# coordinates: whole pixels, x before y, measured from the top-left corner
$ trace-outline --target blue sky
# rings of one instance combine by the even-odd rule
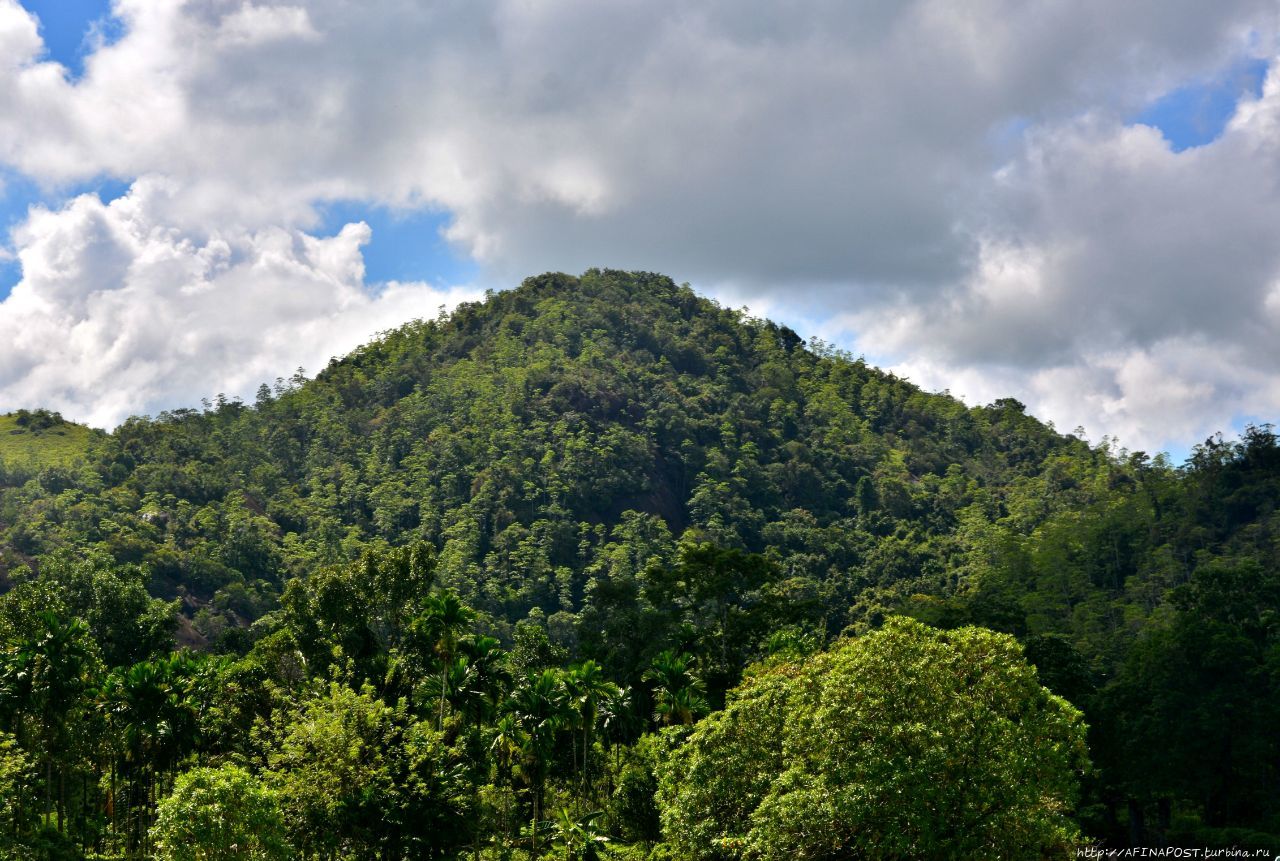
[[[459,281],[475,276],[475,264],[447,247],[438,234],[448,224],[448,215],[437,212],[400,212],[355,201],[337,201],[321,206],[324,236],[336,232],[344,223],[364,220],[373,229],[373,239],[365,249],[368,278],[375,282],[398,280]],[[1267,61],[1252,58],[1236,62],[1217,73],[1192,80],[1164,95],[1130,118],[1131,122],[1158,127],[1175,151],[1209,143],[1219,136],[1241,97],[1258,94],[1267,68]],[[122,34],[120,22],[112,17],[110,0],[21,0],[22,5],[39,17],[47,57],[64,65],[73,79],[83,74],[85,57],[92,49],[95,36],[111,43]],[[75,194],[96,191],[107,201],[127,190],[127,183],[109,178],[43,193],[33,182],[11,172],[2,173],[4,192],[0,202],[0,223],[7,229],[25,217],[28,206],[37,203],[53,206]],[[5,295],[20,274],[14,261],[0,261],[0,296]],[[1013,128],[1025,130],[1025,121],[1015,121]]]
[[[386,207],[348,200],[322,203],[319,235],[333,235],[346,223],[364,221],[372,228],[372,239],[364,249],[367,279],[372,282],[423,280],[432,283],[462,283],[477,276],[476,263],[446,244],[440,233],[449,223],[449,214],[431,210],[399,211]],[[1210,76],[1192,80],[1164,95],[1130,118],[1130,122],[1158,127],[1175,152],[1209,143],[1219,136],[1241,97],[1258,95],[1267,66],[1265,60],[1248,59]],[[81,75],[92,34],[100,31],[108,41],[120,34],[119,24],[111,16],[110,3],[105,0],[23,0],[23,5],[39,16],[48,56],[68,68],[73,78]],[[3,194],[0,198],[0,223],[6,232],[25,218],[29,205],[55,206],[74,195],[94,191],[107,203],[127,191],[128,181],[108,178],[45,191],[22,175],[10,171],[2,172]],[[0,260],[0,298],[6,295],[21,276],[17,260]],[[1009,134],[996,135],[1003,150],[1013,138]],[[1019,134],[1027,127],[1024,120],[1011,125]]]
[[[14,227],[25,221],[30,207],[34,205],[57,207],[66,200],[79,194],[96,193],[104,203],[116,199],[128,190],[128,181],[104,177],[59,188],[42,188],[35,182],[11,170],[0,170],[0,226],[6,237]],[[21,277],[21,268],[16,258],[0,259],[0,299],[7,295]]]
[[[105,0],[23,0],[23,5],[38,16],[48,57],[62,64],[77,78],[83,71],[83,59],[90,46],[87,40],[96,23],[101,22],[104,35],[110,34],[113,29],[110,25],[110,3]],[[10,170],[0,170],[0,227],[6,235],[13,226],[24,219],[29,206],[36,203],[55,205],[65,197],[65,189],[60,193],[44,193],[35,183]],[[21,275],[17,260],[0,260],[0,297],[5,296]],[[91,190],[93,186],[83,186],[71,191],[80,192]],[[107,187],[106,194],[118,193],[118,189]]]
[[[440,234],[449,224],[449,214],[427,210],[399,211],[388,207],[353,201],[337,201],[318,206],[321,221],[315,233],[320,236],[333,236],[346,224],[363,221],[372,229],[372,238],[363,250],[367,281],[374,284],[392,281],[424,281],[434,284],[466,283],[475,277],[478,270],[474,262],[450,247]],[[53,206],[77,194],[96,193],[105,204],[128,191],[128,181],[106,178],[59,189],[42,191],[34,182],[10,171],[4,175],[4,192],[0,202],[0,221],[6,233],[25,219],[30,205]],[[7,295],[20,278],[21,272],[17,259],[2,259],[0,263],[0,299]]]
[[[41,24],[41,33],[48,57],[67,67],[73,77],[79,77],[83,71],[83,60],[90,45],[89,41],[92,33],[99,33],[107,43],[119,36],[119,27],[111,15],[110,3],[105,0],[22,0],[22,5],[38,17]]]
[[[364,220],[372,229],[372,239],[364,250],[367,278],[372,282],[424,280],[433,283],[458,283],[474,278],[479,271],[475,263],[446,244],[439,233],[448,225],[449,214],[436,211],[401,212],[385,207],[348,200],[322,204],[320,235],[333,235],[346,223]],[[1241,96],[1258,94],[1267,66],[1264,60],[1251,59],[1235,63],[1218,73],[1188,82],[1153,102],[1129,120],[1159,128],[1176,152],[1217,139]],[[95,34],[111,43],[122,34],[120,23],[111,16],[110,0],[21,0],[23,6],[38,16],[48,57],[64,65],[74,79],[83,74],[85,55],[92,49]],[[0,224],[6,232],[25,218],[29,205],[55,206],[74,195],[94,191],[107,203],[127,190],[127,181],[108,177],[47,191],[13,171],[4,171],[0,211]],[[16,260],[0,260],[0,298],[6,295],[21,274]],[[1015,125],[1024,130],[1025,121]]]
[[[1173,150],[1179,152],[1189,148],[1204,145],[1218,139],[1242,97],[1259,95],[1268,65],[1263,59],[1249,58],[1237,62],[1215,74],[1191,81],[1162,96],[1133,117],[1131,121],[1159,128]]]
[[[423,210],[404,212],[381,206],[372,206],[358,201],[337,201],[320,206],[322,220],[319,235],[333,235],[346,224],[361,221],[369,225],[373,236],[364,251],[367,281],[378,283],[393,281],[424,281],[437,284],[465,283],[477,276],[477,268],[473,261],[452,249],[440,234],[449,224],[449,214]]]

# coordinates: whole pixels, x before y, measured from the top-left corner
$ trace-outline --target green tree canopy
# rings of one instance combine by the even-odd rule
[[[171,793],[159,803],[157,822],[152,831],[158,861],[282,861],[294,856],[287,838],[276,794],[239,766],[227,765],[220,768],[197,768],[178,776]]]
[[[174,631],[177,626],[178,602],[166,602],[152,598],[147,591],[147,573],[138,566],[116,564],[102,552],[76,553],[62,551],[47,557],[42,563],[38,576],[28,574],[17,578],[14,587],[0,596],[0,633],[13,637],[30,636],[40,628],[39,614],[52,611],[64,618],[76,618],[85,621],[107,667],[128,666],[168,652],[174,645]]]
[[[466,840],[463,778],[438,733],[408,713],[403,700],[394,706],[381,701],[367,683],[357,691],[335,680],[301,705],[268,754],[273,784],[279,788],[282,810],[293,841],[306,857],[377,858],[438,857]]]
[[[730,857],[761,859],[1070,857],[1079,834],[1069,815],[1080,772],[1086,767],[1085,726],[1076,708],[1043,688],[1014,638],[977,628],[940,631],[911,620],[894,618],[881,629],[800,664],[780,662],[762,667],[733,694],[726,709],[705,719],[660,769],[659,797],[665,836],[677,857],[706,859]]]

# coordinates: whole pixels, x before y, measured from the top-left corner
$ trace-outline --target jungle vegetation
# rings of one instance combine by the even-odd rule
[[[713,303],[660,275],[593,270],[578,277],[553,274],[384,334],[309,379],[303,371],[261,387],[252,405],[218,395],[199,408],[130,419],[109,434],[75,431],[79,453],[40,458],[39,437],[66,424],[46,411],[23,411],[35,449],[0,457],[0,851],[14,858],[574,858],[684,859],[1072,857],[1078,845],[1280,847],[1280,579],[1277,569],[1280,447],[1269,425],[1204,441],[1184,464],[1057,432],[1009,398],[978,408],[920,388],[786,328]]]

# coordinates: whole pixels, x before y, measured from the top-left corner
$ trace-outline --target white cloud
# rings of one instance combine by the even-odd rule
[[[220,44],[227,47],[252,46],[293,39],[314,41],[320,38],[313,26],[305,8],[260,6],[245,3],[236,11],[222,18],[217,30],[217,39]]]
[[[375,333],[415,318],[435,316],[439,307],[475,296],[472,290],[445,291],[421,283],[389,284],[375,294],[366,289],[360,249],[371,233],[364,223],[348,224],[334,237],[320,238],[278,227],[197,235],[164,225],[155,218],[171,204],[171,189],[159,181],[143,180],[125,196],[105,205],[94,195],[79,196],[60,211],[36,210],[17,235],[24,278],[0,307],[0,342],[10,346],[0,354],[0,404],[49,406],[99,426],[112,426],[130,414],[192,404],[196,398],[221,392],[241,396],[301,365],[314,371]]]
[[[0,161],[52,185],[108,174],[141,181],[149,233],[166,237],[157,247],[192,247],[155,269],[153,295],[183,294],[181,267],[216,266],[215,242],[258,255],[284,236],[308,278],[325,268],[303,252],[319,201],[351,198],[398,207],[433,206],[452,213],[448,239],[481,262],[487,283],[500,287],[537,271],[602,265],[657,270],[761,304],[824,316],[827,330],[852,325],[862,346],[959,392],[965,380],[989,379],[1068,428],[1079,423],[1147,445],[1197,423],[1223,427],[1243,402],[1270,411],[1266,383],[1248,389],[1173,356],[1245,350],[1273,376],[1280,364],[1264,337],[1276,320],[1262,305],[1278,280],[1268,236],[1275,226],[1272,94],[1242,109],[1222,140],[1174,154],[1153,129],[1125,128],[1119,120],[1171,86],[1275,47],[1277,8],[1272,0],[1133,0],[834,2],[780,4],[758,0],[560,0],[465,3],[116,0],[126,35],[89,56],[82,79],[70,83],[57,64],[41,63],[34,24],[13,0],[0,0],[0,100]],[[52,279],[40,290],[103,314],[124,312],[96,297],[112,264],[134,273],[150,245],[88,237],[117,235],[127,206],[97,226],[79,203],[33,220],[16,244],[32,248],[56,221],[107,260]],[[225,283],[271,308],[284,268],[237,263]],[[0,373],[0,393],[39,378],[54,388],[78,385],[41,363]],[[122,399],[144,408],[152,390],[123,377]],[[229,323],[215,315],[188,323],[198,334]],[[258,368],[282,357],[245,344]],[[374,305],[359,277],[340,282]],[[21,308],[0,303],[0,327]],[[1183,374],[1164,387],[1151,382],[1165,372]],[[146,316],[124,315],[116,325],[143,325]],[[194,394],[212,385],[192,378],[186,383]]]
[[[1244,101],[1219,141],[1175,154],[1156,130],[1087,118],[1037,130],[1021,157],[1003,171],[996,185],[977,260],[965,278],[924,302],[901,301],[850,314],[837,325],[859,333],[859,344],[872,353],[902,357],[897,369],[926,384],[944,384],[978,399],[1013,393],[1065,427],[1083,424],[1095,435],[1110,434],[1135,447],[1183,446],[1230,427],[1235,416],[1280,416],[1280,392],[1273,382],[1280,367],[1276,284],[1280,281],[1280,249],[1274,238],[1280,222],[1280,139],[1273,133],[1280,115],[1280,79],[1273,69],[1260,98]]]
[[[39,37],[37,21],[20,6],[15,3],[0,3],[0,63],[9,69],[19,68],[36,57],[42,48],[42,43]]]

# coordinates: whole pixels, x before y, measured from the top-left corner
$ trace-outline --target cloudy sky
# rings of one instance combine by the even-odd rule
[[[41,404],[101,427],[222,392],[241,395],[300,366],[312,371],[379,331],[538,272],[603,266],[661,271],[708,294],[833,341],[932,389],[948,389],[974,403],[1012,395],[1060,428],[1176,455],[1207,434],[1280,414],[1280,9],[1275,0],[897,0],[767,0],[449,0],[260,0],[0,0],[0,410]]]

